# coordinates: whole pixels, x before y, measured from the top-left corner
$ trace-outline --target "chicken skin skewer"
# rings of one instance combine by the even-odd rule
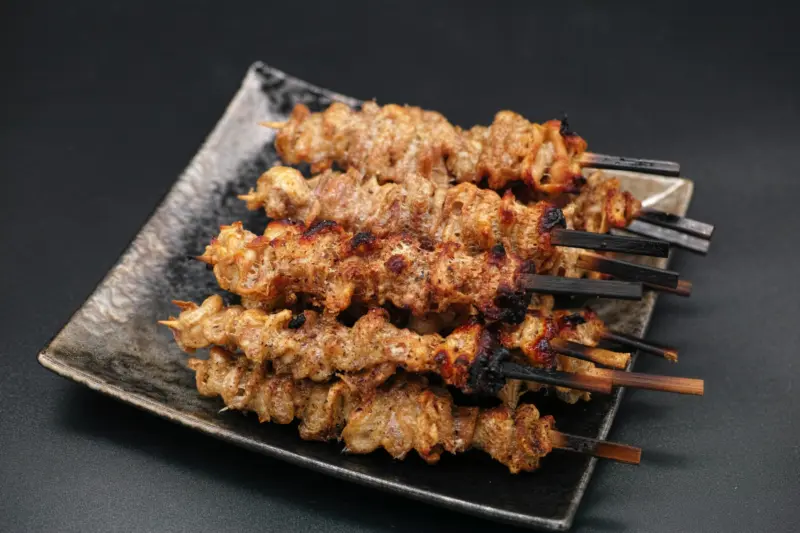
[[[565,121],[552,120],[542,125],[532,123],[512,111],[499,111],[490,127],[478,126],[465,130],[452,125],[439,113],[408,106],[388,105],[382,107],[367,101],[360,112],[336,102],[322,113],[312,113],[302,104],[297,105],[288,121],[262,123],[278,130],[275,142],[277,152],[286,164],[311,163],[313,173],[329,169],[335,164],[344,169],[352,168],[383,183],[388,181],[401,183],[410,174],[419,174],[443,188],[455,183],[485,183],[491,189],[504,189],[514,182],[524,182],[532,193],[554,200],[563,197],[569,198],[583,189],[586,179],[582,173],[582,167],[615,168],[601,162],[605,159],[616,159],[625,168],[624,160],[586,152],[586,142],[571,131]],[[603,202],[617,210],[626,203],[624,225],[617,219],[613,227],[628,227],[635,218],[641,216],[631,228],[637,233],[705,254],[714,228],[709,224],[653,210],[641,211],[640,205],[617,187],[613,201]],[[648,165],[632,165],[627,169],[648,172]]]
[[[502,246],[477,255],[469,254],[456,243],[430,244],[407,234],[391,235],[380,240],[370,233],[349,233],[333,222],[323,221],[309,228],[299,223],[277,221],[269,224],[263,236],[258,236],[243,229],[241,223],[225,226],[198,259],[210,265],[221,287],[243,296],[274,302],[302,293],[309,295],[313,303],[337,314],[356,301],[375,307],[389,302],[418,316],[459,306],[475,307],[489,322],[522,320],[532,292],[590,295],[632,299],[641,299],[641,284],[606,280],[570,279],[535,274],[535,265],[506,252]]]
[[[471,448],[483,450],[514,473],[537,470],[542,458],[555,448],[567,449],[638,465],[641,451],[636,448],[563,434],[555,430],[554,418],[541,416],[534,405],[524,404],[515,409],[500,407],[489,409],[456,406],[446,390],[428,386],[423,379],[413,377],[401,379],[363,398],[341,381],[315,383],[272,374],[264,366],[234,355],[220,348],[213,348],[208,360],[190,359],[189,366],[195,371],[197,388],[202,396],[221,397],[227,408],[257,413],[260,422],[287,424],[298,418],[300,436],[305,440],[323,441],[340,439],[348,453],[365,454],[383,447],[394,459],[404,459],[410,451],[416,451],[422,459],[431,464],[438,462],[444,452],[456,454]]]
[[[296,219],[310,225],[319,220],[333,220],[351,232],[369,232],[379,237],[405,232],[436,242],[457,242],[471,252],[488,251],[498,244],[523,259],[534,261],[538,272],[570,277],[583,277],[587,270],[620,275],[632,281],[647,281],[668,286],[678,277],[669,272],[600,257],[584,250],[560,247],[556,245],[650,255],[667,256],[669,248],[665,242],[577,233],[565,229],[566,222],[561,211],[545,201],[524,206],[508,191],[502,198],[494,192],[466,182],[444,190],[418,175],[408,176],[403,185],[395,183],[380,184],[373,178],[367,178],[352,169],[346,173],[328,171],[308,181],[296,169],[276,166],[260,176],[256,188],[240,198],[247,201],[248,209],[264,208],[269,217]],[[613,211],[601,220],[613,220],[617,213]],[[612,268],[622,266],[623,270],[609,270],[609,262]]]
[[[491,189],[500,189],[515,181],[524,181],[531,189],[551,195],[577,191],[583,182],[581,171],[581,155],[587,150],[585,141],[565,128],[561,121],[555,120],[540,124],[532,123],[512,111],[499,111],[490,127],[477,126],[465,131],[452,125],[441,114],[414,107],[390,104],[382,107],[367,101],[359,112],[341,103],[333,103],[322,113],[312,113],[302,104],[296,105],[287,123],[263,123],[278,130],[275,145],[281,159],[288,164],[311,163],[313,173],[325,170],[336,164],[343,168],[354,168],[381,181],[400,181],[411,172],[418,173],[442,186],[455,182],[479,183],[485,176]]]
[[[325,381],[336,375],[362,391],[373,389],[390,377],[400,368],[412,373],[436,373],[446,382],[468,393],[475,392],[495,394],[506,384],[501,365],[510,358],[507,348],[520,349],[530,363],[549,370],[571,362],[555,360],[560,351],[617,368],[624,368],[631,357],[627,354],[607,351],[576,343],[569,340],[585,338],[592,342],[592,335],[597,326],[587,322],[569,329],[560,337],[554,320],[530,314],[519,327],[505,326],[500,336],[503,347],[499,346],[494,334],[479,323],[465,324],[445,337],[435,334],[420,334],[391,325],[386,310],[376,308],[359,318],[352,327],[344,326],[331,316],[307,310],[294,316],[289,309],[273,313],[236,306],[225,307],[220,297],[215,295],[206,299],[201,306],[188,302],[175,302],[182,310],[180,316],[160,323],[171,328],[179,346],[189,353],[212,345],[240,351],[255,364],[270,361],[276,373],[292,375],[294,379],[310,379],[317,382]],[[615,375],[589,365],[573,365],[569,368],[581,370],[573,374],[538,372],[530,368],[530,379],[539,379],[547,383],[556,379],[563,385],[585,390],[607,392],[614,383]],[[579,347],[564,350],[564,342]]]

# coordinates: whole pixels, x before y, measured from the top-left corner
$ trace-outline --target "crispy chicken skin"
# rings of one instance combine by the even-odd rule
[[[394,458],[401,459],[414,450],[428,463],[436,463],[444,452],[459,453],[471,448],[481,449],[515,473],[534,470],[539,467],[540,460],[552,450],[549,434],[554,425],[553,417],[541,416],[535,406],[526,403],[514,409],[502,406],[491,409],[456,406],[446,390],[429,386],[424,379],[411,376],[398,379],[366,395],[361,395],[339,380],[319,384],[308,380],[295,380],[289,376],[277,376],[266,370],[266,366],[235,355],[220,348],[212,348],[208,360],[190,359],[189,366],[196,372],[196,384],[201,396],[220,397],[229,409],[255,412],[261,422],[289,423],[296,418],[300,420],[299,431],[302,439],[320,441],[340,439],[349,453],[364,454],[383,448]]]
[[[276,150],[286,164],[311,163],[313,173],[328,169],[335,163],[344,168],[353,168],[382,182],[402,182],[409,174],[416,173],[440,186],[456,183],[479,183],[485,178],[490,189],[500,189],[515,181],[522,181],[534,190],[552,195],[577,191],[582,183],[580,156],[586,149],[585,140],[565,130],[557,119],[538,125],[511,111],[499,111],[489,127],[478,126],[465,130],[451,124],[441,114],[415,107],[390,104],[382,107],[367,101],[359,112],[339,103],[334,103],[321,113],[312,113],[305,105],[297,104],[288,121],[280,126],[275,142]]]
[[[243,229],[241,223],[225,226],[199,259],[211,265],[220,287],[238,294],[270,302],[282,297],[290,299],[300,292],[310,295],[313,302],[334,313],[342,312],[355,300],[375,307],[389,302],[418,316],[434,311],[443,312],[454,306],[474,306],[490,321],[520,320],[530,295],[524,289],[526,276],[535,272],[535,266],[499,248],[477,255],[469,254],[456,243],[430,244],[406,234],[378,238],[369,232],[350,233],[335,223],[324,221],[311,227],[285,221],[269,223],[263,237]]]
[[[460,326],[445,337],[435,333],[422,334],[392,325],[387,312],[381,308],[372,308],[349,328],[331,316],[307,310],[295,315],[287,310],[272,313],[240,306],[225,306],[220,296],[212,295],[199,306],[190,302],[175,302],[181,309],[180,316],[161,323],[171,328],[179,347],[188,352],[215,346],[241,352],[251,361],[259,364],[269,361],[275,374],[322,383],[338,375],[362,390],[376,387],[393,375],[398,367],[413,373],[436,373],[448,384],[471,393],[471,369],[476,360],[496,357],[496,340],[488,329],[474,321]],[[556,354],[550,345],[557,338],[580,342],[587,346],[596,346],[605,325],[590,311],[552,313],[544,310],[530,310],[523,322],[517,326],[503,325],[499,337],[502,346],[511,350],[520,350],[528,363],[538,367],[588,373],[595,365]],[[627,359],[629,354],[608,353]]]
[[[354,168],[346,172],[327,171],[308,181],[297,170],[287,167],[274,167],[260,177],[255,188],[242,197],[250,209],[264,208],[268,216],[274,219],[299,219],[309,226],[318,220],[332,220],[351,232],[368,231],[380,238],[405,232],[436,242],[456,242],[471,252],[489,251],[498,244],[524,259],[533,261],[540,273],[562,263],[559,259],[560,249],[550,244],[551,229],[565,226],[566,222],[560,210],[547,202],[539,202],[528,206],[518,202],[510,191],[501,196],[492,190],[480,188],[471,183],[463,183],[446,189],[438,187],[418,174],[408,175],[402,184],[394,183],[380,184],[376,178],[365,176]]]

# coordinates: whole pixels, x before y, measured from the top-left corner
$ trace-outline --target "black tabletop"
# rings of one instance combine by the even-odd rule
[[[692,299],[662,297],[649,336],[678,346],[682,355],[678,367],[657,359],[640,359],[637,370],[706,378],[705,398],[634,392],[626,396],[610,437],[645,449],[641,467],[600,464],[574,524],[577,531],[791,531],[800,519],[800,412],[797,406],[800,334],[798,265],[800,174],[797,125],[800,118],[800,50],[792,13],[760,3],[750,6],[631,2],[605,8],[594,2],[492,4],[362,3],[161,3],[107,2],[3,3],[0,11],[1,117],[0,124],[0,283],[3,305],[0,346],[0,531],[348,531],[493,530],[492,524],[325,477],[227,445],[143,413],[52,375],[36,363],[36,352],[60,328],[113,263],[212,128],[251,62],[260,59],[307,80],[346,94],[437,109],[458,124],[488,123],[496,110],[508,108],[540,121],[568,112],[573,126],[599,152],[679,161],[696,186],[691,215],[718,225],[709,257],[680,253],[672,265],[696,285]]]

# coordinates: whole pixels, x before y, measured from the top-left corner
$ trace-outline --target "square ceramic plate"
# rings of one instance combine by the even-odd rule
[[[193,376],[168,330],[155,322],[176,312],[170,299],[199,301],[219,288],[203,264],[186,257],[199,254],[221,225],[239,220],[255,232],[265,226],[264,214],[248,212],[236,196],[249,190],[260,174],[279,161],[272,145],[273,133],[255,123],[264,120],[285,120],[294,105],[301,102],[319,111],[336,99],[357,107],[359,101],[313,86],[259,63],[250,68],[240,89],[207,141],[121,258],[79,310],[38,357],[41,364],[52,371],[145,410],[236,444],[335,476],[449,508],[519,525],[559,530],[568,529],[595,466],[595,460],[561,451],[549,455],[538,473],[513,475],[480,452],[444,457],[438,466],[428,466],[415,456],[398,463],[382,452],[363,457],[341,454],[341,445],[300,441],[294,426],[259,425],[254,418],[220,410],[218,401],[197,396]],[[598,438],[606,437],[622,396],[618,393],[572,407],[544,397],[537,403],[543,414],[554,414],[561,430]],[[692,193],[691,181],[613,171],[629,190],[652,206],[684,216]],[[650,293],[642,302],[606,302],[598,308],[613,327],[642,336],[652,315],[655,297]],[[665,268],[668,260],[650,260],[654,264]]]

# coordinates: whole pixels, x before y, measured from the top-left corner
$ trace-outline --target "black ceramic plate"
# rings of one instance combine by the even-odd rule
[[[568,529],[596,462],[575,454],[555,452],[546,458],[540,472],[515,476],[480,452],[444,457],[438,466],[428,466],[415,456],[398,463],[382,452],[363,457],[343,454],[340,445],[302,442],[293,426],[259,425],[255,419],[235,412],[219,412],[221,405],[216,400],[200,398],[195,391],[193,373],[185,367],[186,356],[177,349],[169,331],[155,322],[175,313],[170,299],[199,301],[219,288],[202,263],[186,259],[201,252],[221,224],[242,220],[253,230],[265,227],[264,215],[248,212],[235,195],[246,192],[262,172],[279,161],[272,146],[273,132],[255,124],[262,120],[283,120],[299,101],[319,111],[335,99],[357,106],[359,101],[315,87],[259,63],[250,68],[241,88],[208,140],[122,257],[81,308],[39,356],[40,363],[52,371],[131,404],[238,445],[346,479],[446,507],[520,525],[557,529]],[[538,404],[542,413],[555,415],[561,430],[593,437],[606,437],[620,400],[619,394],[572,406],[544,398]],[[691,181],[617,172],[631,191],[652,206],[684,215],[692,192]],[[635,334],[643,334],[653,309],[653,296],[641,302],[605,304],[601,311],[615,326]],[[666,267],[666,259],[653,262]]]

